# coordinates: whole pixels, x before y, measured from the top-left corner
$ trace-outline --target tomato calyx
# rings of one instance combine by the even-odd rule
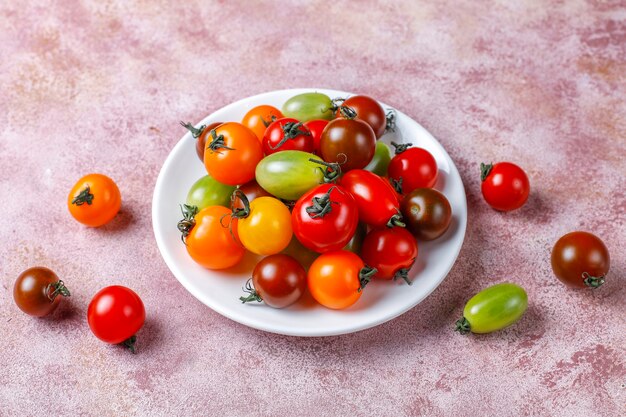
[[[132,336],[121,343],[121,344],[127,348],[132,352],[130,353],[136,354],[136,351],[135,344],[137,340],[137,337],[134,335]]]
[[[315,197],[311,200],[313,205],[306,207],[305,211],[309,214],[310,217],[314,219],[323,217],[327,214],[332,211],[332,204],[339,204],[339,202],[330,200],[330,195],[333,190],[338,187],[332,186],[323,196],[319,197]]]
[[[457,331],[461,334],[464,335],[470,332],[471,327],[469,321],[464,317],[460,318],[462,319],[457,320],[455,324],[456,324],[455,331]]]
[[[194,125],[188,122],[186,123],[180,120],[180,124],[188,130],[192,135],[192,137],[197,138],[202,135],[203,132],[206,127],[206,125],[202,125],[198,128],[195,128]]]
[[[386,225],[387,227],[391,228],[396,226],[399,227],[406,227],[406,225],[403,221],[402,214],[399,212],[390,217],[390,218]]]
[[[239,189],[236,189],[231,196],[231,201],[232,213],[230,214],[231,222],[233,218],[239,219],[248,217],[250,213],[250,203],[247,197],[244,192]],[[239,198],[244,208],[239,208],[234,205],[237,198]],[[225,214],[222,218],[229,215],[229,214]]]
[[[198,212],[198,206],[184,204],[180,205],[183,218],[177,223],[177,227],[181,234],[181,240],[186,246],[186,239],[195,225],[195,216]]]
[[[79,194],[75,196],[71,203],[80,206],[86,203],[89,205],[91,205],[95,196],[90,192],[90,186],[87,186],[86,188],[82,190]]]
[[[288,140],[296,138],[298,136],[311,136],[311,132],[305,129],[300,129],[304,126],[302,122],[288,122],[280,126],[283,131],[283,137],[275,146],[269,145],[270,149],[275,150],[279,148]]]
[[[334,183],[338,179],[341,174],[341,168],[340,165],[342,164],[337,162],[331,163],[320,160],[315,159],[310,157],[309,161],[325,166],[326,170],[323,172],[324,176],[324,183]]]
[[[360,285],[358,290],[356,291],[360,292],[364,289],[371,280],[376,273],[378,272],[376,268],[373,268],[366,265],[359,272],[359,279]]]
[[[355,119],[357,116],[357,112],[351,107],[345,105],[341,105],[338,109],[342,117],[346,119],[351,120]]]
[[[413,145],[412,143],[400,144],[397,143],[392,141],[391,144],[395,149],[395,155],[397,155],[405,151]]]
[[[48,284],[45,289],[45,293],[50,302],[53,302],[57,296],[69,297],[71,295],[69,289],[65,286],[63,280],[58,281],[53,283]]]
[[[481,181],[485,181],[488,176],[490,173],[493,167],[493,165],[492,163],[488,164],[481,163],[480,165],[481,175]]]
[[[406,267],[408,268],[403,268],[397,271],[394,275],[393,279],[394,281],[398,279],[399,278],[403,279],[408,285],[412,285],[413,281],[409,280],[408,273],[410,269],[410,267]],[[413,263],[416,262],[414,258]]]
[[[397,180],[393,178],[390,178],[390,182],[393,187],[398,194],[403,194],[402,184],[403,182],[403,178],[401,177],[400,176]]]
[[[582,277],[584,284],[589,287],[593,289],[595,289],[601,286],[605,283],[605,277],[606,276],[602,275],[598,277],[592,276],[588,273],[587,272],[583,272]]]
[[[266,121],[261,115],[260,118],[260,119],[263,124],[266,128],[269,127],[270,124],[277,120],[277,117],[273,115],[270,116],[270,121]]]
[[[212,153],[213,152],[220,153],[219,149],[234,150],[236,149],[232,148],[231,148],[225,145],[224,135],[217,135],[215,129],[214,129],[209,132],[211,133],[210,134],[212,139],[210,143],[208,144],[206,149],[210,149]]]
[[[239,298],[242,303],[250,302],[254,301],[258,302],[262,302],[263,300],[252,284],[252,278],[248,279],[245,285],[242,289],[242,290],[249,295],[245,296],[242,296]]]
[[[397,114],[395,110],[396,109],[390,109],[386,114],[386,119],[385,132],[395,132],[396,128],[396,122]]]

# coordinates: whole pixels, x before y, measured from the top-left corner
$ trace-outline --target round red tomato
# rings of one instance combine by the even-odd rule
[[[357,119],[366,122],[373,130],[378,140],[385,132],[387,122],[384,110],[380,104],[374,99],[368,96],[362,95],[357,95],[347,99],[339,106],[336,117],[346,117],[350,118],[356,116]]]
[[[481,191],[486,202],[493,208],[500,211],[509,211],[517,209],[524,205],[528,198],[530,189],[529,181],[525,172],[518,166],[512,163],[506,162],[501,162],[494,164],[485,164],[481,163]]]
[[[354,169],[361,169],[368,165],[373,158],[375,153],[376,143],[376,137],[371,127],[366,123],[360,120],[354,119],[336,119],[329,122],[323,132],[320,141],[320,152],[322,157],[326,162],[335,163],[341,163],[341,170],[345,172]]]
[[[405,195],[418,188],[431,188],[435,185],[437,178],[438,170],[436,162],[434,158],[429,152],[422,148],[412,147],[412,143],[404,144],[398,144],[392,141],[392,145],[396,147],[396,155],[392,158],[388,168],[388,176],[391,183],[399,194]]]
[[[125,287],[116,285],[103,288],[93,298],[88,307],[87,317],[89,326],[94,335],[104,342],[112,344],[118,344],[122,343],[135,353],[136,332],[143,326],[145,319],[145,311],[143,303],[138,295],[130,289]]]
[[[281,118],[271,123],[268,127],[263,137],[263,152],[267,155],[286,150],[297,150],[312,153],[314,150],[314,140],[312,134],[302,123],[295,119],[291,118]]]
[[[417,258],[418,252],[417,242],[410,232],[403,228],[380,228],[372,230],[366,237],[363,243],[361,254],[363,261],[368,265],[377,269],[376,278],[386,279],[387,280],[401,278],[410,285],[413,284],[408,277],[408,273]]]
[[[369,171],[361,170],[353,170],[346,173],[339,181],[339,185],[351,193],[356,201],[359,214],[359,219],[363,222],[373,227],[391,226],[399,226],[404,227],[399,208],[399,203],[395,193],[386,180]]]
[[[557,242],[552,250],[551,259],[552,268],[554,273],[559,280],[569,286],[579,288],[596,288],[604,284],[606,275],[610,267],[610,258],[608,250],[604,243],[596,236],[590,233],[582,231],[576,231],[562,236]]]
[[[292,225],[294,233],[300,242],[306,247],[320,253],[341,249],[349,243],[355,232],[358,222],[358,210],[353,196],[341,187],[333,184],[323,184],[303,195],[296,203],[292,212]]]
[[[323,130],[328,125],[329,121],[327,120],[316,119],[304,123],[304,126],[310,131],[313,138],[314,144],[314,153],[320,156],[320,142]]]

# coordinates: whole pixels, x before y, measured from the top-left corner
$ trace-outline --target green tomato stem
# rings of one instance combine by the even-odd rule
[[[455,331],[457,331],[461,334],[464,335],[470,332],[471,331],[471,327],[469,321],[464,317],[462,317],[462,318],[456,321],[456,326]]]
[[[603,275],[598,277],[592,276],[588,273],[587,272],[583,272],[582,277],[584,284],[589,287],[593,289],[599,288],[601,286],[605,283],[605,276]]]
[[[90,193],[90,186],[88,186],[80,192],[77,196],[75,196],[71,203],[80,206],[86,203],[89,205],[91,205],[94,198],[94,195]]]
[[[242,289],[242,290],[249,295],[246,296],[242,296],[239,298],[242,303],[250,302],[254,301],[261,302],[263,301],[261,297],[252,284],[252,278],[248,279],[245,285]]]
[[[190,205],[184,204],[180,206],[183,217],[178,223],[177,226],[178,229],[181,233],[181,240],[186,246],[186,238],[189,234],[195,225],[195,221],[194,217],[198,212],[198,208],[194,205]]]
[[[49,300],[53,302],[55,298],[59,295],[66,297],[68,297],[71,295],[69,289],[65,286],[63,281],[61,280],[56,282],[48,285],[46,289],[46,293]]]
[[[395,226],[400,227],[406,227],[406,225],[402,220],[402,216],[400,213],[396,213],[391,217],[387,223],[387,227],[391,228]]]
[[[390,142],[393,147],[394,145],[395,151],[395,155],[397,155],[405,151],[413,145],[412,143],[400,144],[397,143],[392,141],[393,142]]]
[[[487,177],[491,171],[493,167],[493,164],[486,164],[482,163],[480,164],[481,176],[481,181],[485,181]]]
[[[192,135],[194,138],[198,138],[203,132],[207,125],[203,125],[199,127],[201,128],[195,128],[191,123],[180,121],[180,124],[188,130],[189,130]]]
[[[131,353],[135,354],[136,352],[135,344],[137,340],[137,337],[134,335],[132,336],[121,343],[124,346],[128,348],[131,352]]]

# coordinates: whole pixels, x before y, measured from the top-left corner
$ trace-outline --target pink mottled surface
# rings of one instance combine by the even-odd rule
[[[626,136],[626,8],[623,1],[608,1],[376,2],[229,2],[231,1],[4,1],[0,6],[0,191],[2,201],[0,262],[0,416],[80,415],[103,416],[270,415],[274,416],[407,415],[444,416],[617,416],[626,414],[625,242]],[[159,255],[151,229],[151,197],[159,167],[183,133],[178,120],[196,120],[234,100],[265,91],[299,86],[322,86],[370,94],[414,117],[438,138],[458,165],[468,193],[469,223],[465,244],[448,278],[428,299],[398,319],[370,330],[340,337],[301,339],[268,334],[241,326],[207,309],[180,286]],[[138,291],[146,304],[148,320],[139,337],[137,356],[100,342],[87,329],[86,308],[91,296],[107,284],[124,284]],[[559,235],[580,228],[601,236],[613,255],[608,283],[596,292],[567,290],[552,276],[548,253]],[[481,288],[507,279],[527,288],[531,307],[520,323],[494,335],[462,337],[451,330],[466,300]],[[91,171],[106,173],[118,182],[124,199],[122,211],[110,225],[96,230],[81,227],[67,213],[65,197],[75,180]],[[21,314],[12,302],[12,284],[23,268],[46,264],[69,284],[73,297],[49,319],[35,319]],[[480,195],[478,162],[510,160],[527,169],[533,195],[523,209],[506,215],[489,210]]]

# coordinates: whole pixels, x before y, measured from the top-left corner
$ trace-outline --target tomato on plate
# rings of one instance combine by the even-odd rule
[[[121,195],[118,187],[112,179],[102,174],[90,174],[81,178],[72,188],[68,197],[67,203],[70,213],[78,222],[91,227],[98,227],[107,223],[113,219],[118,212],[121,206]]]
[[[363,289],[375,274],[376,270],[366,266],[358,255],[344,250],[325,252],[315,260],[308,271],[308,288],[314,299],[325,307],[333,309],[342,309],[352,306],[360,297]]]
[[[559,280],[570,287],[581,288],[597,288],[603,284],[610,267],[610,256],[607,248],[601,239],[591,233],[582,231],[575,231],[562,236],[554,246],[551,255],[551,261],[553,272]]]
[[[314,119],[316,120],[311,120],[304,123],[304,126],[310,131],[313,138],[314,146],[314,153],[320,156],[320,142],[322,133],[325,127],[328,125],[329,121],[321,119]]]
[[[403,228],[393,227],[395,228],[380,228],[370,231],[365,238],[362,248],[361,257],[366,264],[377,269],[376,278],[388,280],[401,278],[410,286],[412,283],[407,274],[417,259],[418,253],[418,247],[415,239],[410,232]]]
[[[244,116],[241,123],[252,131],[253,131],[259,141],[262,141],[267,127],[275,120],[282,118],[283,114],[275,107],[268,105],[259,105],[249,110]]]
[[[234,122],[227,122],[210,131],[210,135],[204,157],[204,163],[208,173],[216,180],[226,185],[239,185],[244,184],[254,179],[256,166],[263,157],[261,144],[253,132],[242,124]]]
[[[529,195],[530,187],[528,178],[525,172],[518,166],[512,163],[506,162],[501,162],[494,164],[487,164],[481,163],[481,191],[486,202],[493,208],[500,211],[510,211],[522,207],[527,200]]]
[[[250,202],[254,201],[256,198],[264,196],[273,196],[264,189],[254,180],[243,185],[238,188],[246,197],[249,203]],[[231,200],[232,191],[228,199],[232,201],[231,206],[233,208],[238,208],[243,209],[244,205],[241,199],[235,195]]]
[[[49,314],[56,309],[63,297],[69,297],[70,293],[62,280],[50,269],[43,267],[32,267],[22,272],[18,277],[14,285],[13,295],[15,303],[23,312],[32,316],[41,317]]]
[[[145,318],[145,309],[142,300],[133,290],[123,286],[115,285],[103,288],[95,295],[88,306],[87,317],[89,326],[94,335],[101,340],[110,344],[123,344],[135,353],[136,334],[144,324]]]
[[[396,149],[395,155],[391,160],[388,167],[388,175],[391,183],[399,194],[407,194],[417,188],[432,188],[436,183],[438,172],[437,164],[433,156],[429,152],[422,148],[412,147],[412,143],[402,144],[391,142]]]
[[[358,255],[361,254],[363,242],[367,233],[367,227],[364,223],[358,222],[355,232],[352,238],[348,243],[343,249],[354,253]]]
[[[352,118],[356,116],[357,119],[366,122],[373,130],[377,139],[384,135],[387,123],[385,111],[379,103],[374,99],[365,95],[356,95],[344,100],[339,107],[336,113],[336,118]]]
[[[417,188],[404,197],[400,205],[401,212],[405,223],[408,230],[419,239],[426,240],[434,240],[441,236],[448,230],[452,217],[451,207],[447,199],[443,194],[436,190],[431,188]]]
[[[181,121],[180,124],[188,130],[189,130],[192,135],[192,137],[196,139],[196,152],[200,160],[204,162],[204,155],[207,143],[207,137],[210,137],[210,131],[214,129],[222,124],[222,122],[215,122],[208,125],[202,125],[198,128],[195,128],[194,125],[188,122],[186,123]]]
[[[376,146],[376,137],[373,130],[368,124],[361,120],[355,119],[345,119],[341,118],[330,121],[322,133],[320,141],[320,152],[322,157],[326,162],[337,163],[341,164],[341,169],[345,172],[354,169],[361,169],[368,165],[374,157]]]
[[[268,127],[263,138],[262,143],[264,154],[269,155],[280,151],[291,150],[297,150],[312,153],[314,150],[314,140],[311,133],[302,122],[292,118],[281,118],[271,123]]]
[[[341,187],[333,184],[323,184],[303,195],[296,203],[292,212],[292,227],[295,235],[304,246],[319,253],[341,249],[349,243],[355,232],[358,221],[358,210],[353,196]]]
[[[386,143],[377,140],[375,152],[373,159],[370,162],[364,169],[368,171],[372,172],[379,176],[384,177],[388,176],[388,167],[391,160],[391,151]]]
[[[527,308],[528,301],[526,291],[519,286],[511,283],[501,283],[484,289],[469,300],[464,308],[463,317],[456,322],[456,330],[463,334],[470,332],[482,334],[491,332],[502,329],[515,323],[522,317]]]
[[[187,195],[186,204],[190,206],[196,206],[200,210],[210,206],[218,205],[228,207],[230,204],[230,198],[236,187],[220,183],[207,174],[195,182],[190,189]]]
[[[319,119],[330,120],[333,116],[333,111],[335,107],[332,100],[325,94],[314,92],[309,92],[296,95],[287,100],[282,107],[282,112],[284,116],[294,118],[302,122],[307,122],[311,120]]]
[[[222,206],[211,206],[199,211],[196,206],[181,205],[183,218],[178,224],[178,228],[181,232],[183,241],[189,254],[195,262],[208,269],[224,269],[236,265],[242,258],[245,252],[244,248],[240,246],[236,239],[237,225],[236,218],[232,221],[230,230],[221,220],[230,215],[231,210]]]
[[[254,301],[260,302],[262,301],[269,306],[275,308],[284,308],[296,302],[304,293],[306,286],[306,273],[303,267],[292,257],[284,254],[275,254],[263,258],[255,267],[252,274],[252,279],[247,282],[243,290],[249,294],[239,298],[244,303]]]

